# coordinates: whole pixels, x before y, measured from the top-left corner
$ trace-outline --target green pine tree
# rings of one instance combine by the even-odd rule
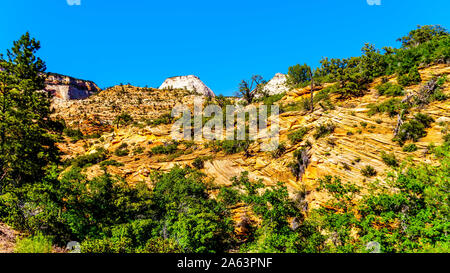
[[[51,112],[49,96],[46,92],[42,92],[45,86],[44,72],[46,68],[45,63],[35,55],[40,48],[40,43],[26,33],[15,43],[11,49],[7,50],[6,59],[0,56],[0,168],[0,193],[17,190],[24,185],[39,182],[45,175],[45,170],[49,163],[56,162],[58,158],[58,151],[55,145],[55,136],[51,133],[61,129],[50,117]]]

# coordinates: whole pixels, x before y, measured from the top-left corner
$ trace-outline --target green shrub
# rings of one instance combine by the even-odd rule
[[[249,148],[250,142],[251,141],[245,140],[224,140],[222,141],[215,141],[211,142],[212,147],[214,151],[218,152],[219,151],[223,151],[227,154],[233,154],[238,153],[243,151],[245,152]]]
[[[318,92],[316,92],[313,99],[314,103],[318,103],[322,101],[328,101],[330,100],[330,96],[329,95],[332,89],[333,88],[328,87],[323,89]]]
[[[98,139],[102,136],[101,135],[100,133],[93,133],[89,135],[86,135],[85,138],[87,139]]]
[[[418,113],[414,116],[414,119],[418,121],[424,125],[426,129],[427,128],[430,128],[432,122],[433,124],[434,120],[434,119],[426,114]]]
[[[239,192],[235,189],[227,187],[223,187],[219,189],[218,199],[219,201],[224,203],[227,206],[233,206],[237,204],[240,200]]]
[[[387,113],[390,117],[394,117],[395,115],[399,114],[400,110],[405,109],[408,107],[400,101],[402,100],[396,98],[392,98],[388,100],[381,103],[377,105],[376,104],[372,104],[368,106],[369,108],[368,115],[371,116],[377,113]]]
[[[300,105],[302,110],[305,111],[311,111],[312,107],[311,101],[310,98],[306,97],[303,97],[299,102]]]
[[[408,122],[403,123],[400,127],[397,136],[393,139],[401,145],[403,145],[407,140],[411,140],[415,142],[421,138],[427,136],[426,128],[429,128],[434,120],[433,118],[425,114],[417,113],[413,119]]]
[[[156,119],[152,120],[150,120],[146,121],[147,125],[153,126],[157,126],[161,124],[168,124],[172,123],[174,119],[171,115],[170,113],[166,113]]]
[[[443,137],[445,143],[450,144],[450,133],[449,133],[444,136]]]
[[[445,94],[443,92],[439,87],[431,96],[430,99],[432,101],[444,101],[448,99],[449,97]]]
[[[323,178],[319,178],[319,190],[325,190],[334,196],[344,197],[347,194],[357,193],[361,190],[355,185],[350,183],[342,183],[341,179],[339,177],[335,176],[328,175]]]
[[[392,167],[398,167],[399,165],[396,158],[394,153],[392,153],[388,154],[383,151],[382,153],[381,151],[381,157],[385,164]]]
[[[166,253],[164,254],[173,253],[184,253],[183,249],[177,241],[176,239],[170,239],[172,238],[167,239],[161,238],[152,238],[147,241],[147,242],[145,246],[137,251],[139,253]]]
[[[142,154],[144,152],[144,148],[143,148],[139,146],[138,146],[133,149],[133,153],[136,155],[138,154]]]
[[[124,146],[125,143],[123,144],[117,148],[114,152],[115,155],[120,157],[125,156],[127,156],[130,152],[126,147],[128,146],[126,145]]]
[[[205,159],[202,157],[196,157],[193,162],[192,164],[194,168],[199,169],[199,170],[204,168],[204,163]]]
[[[178,149],[178,143],[170,143],[172,144],[162,145],[156,146],[151,149],[151,154],[155,155],[162,154],[167,154],[167,155],[175,153]]]
[[[419,140],[421,138],[426,136],[425,126],[417,120],[413,119],[412,121],[406,122],[400,127],[398,135],[393,139],[398,142],[401,146],[405,141],[410,140],[414,141],[415,142]]]
[[[301,127],[303,128],[298,129],[292,133],[288,135],[288,139],[289,139],[292,145],[294,145],[302,141],[304,136],[305,136],[308,131],[307,128]]]
[[[302,111],[304,109],[303,106],[300,101],[296,101],[298,102],[290,102],[286,104],[283,104],[280,108],[280,113],[283,113],[295,111]]]
[[[58,235],[63,238],[58,241],[68,237],[72,239],[80,242],[88,238],[102,238],[112,226],[128,223],[133,220],[140,218],[150,218],[150,192],[147,186],[143,183],[139,183],[134,186],[128,185],[125,181],[120,179],[116,180],[106,172],[102,175],[89,180],[85,175],[81,173],[81,169],[77,168],[73,168],[62,175],[55,199],[59,202],[49,207],[48,213],[56,213],[54,205],[59,204],[61,212],[59,225],[54,226],[60,228],[65,227]],[[46,220],[41,224],[50,225],[50,221]]]
[[[413,152],[417,150],[418,149],[416,145],[413,143],[406,145],[403,147],[403,151],[406,152]]]
[[[325,112],[326,111],[330,109],[332,110],[336,108],[335,107],[332,102],[329,95],[329,89],[325,88],[318,92],[317,93],[314,97],[314,103],[318,103],[322,108]]]
[[[384,95],[385,96],[400,96],[404,95],[404,91],[402,87],[398,85],[388,82],[377,86],[376,89],[377,89],[380,96]]]
[[[92,238],[87,239],[82,242],[80,247],[82,253],[125,253],[132,252],[132,247],[130,246],[131,242],[127,238],[125,239],[118,240],[106,237],[99,239]]]
[[[128,144],[126,143],[121,143],[123,144],[119,145],[118,149],[124,149],[128,147]]]
[[[285,93],[280,93],[282,94],[277,94],[270,96],[264,97],[263,100],[263,104],[268,106],[272,105],[276,102],[282,99],[285,95]]]
[[[64,134],[69,137],[74,141],[77,141],[83,139],[84,135],[83,134],[79,129],[65,128],[63,131]]]
[[[184,141],[181,143],[185,145],[184,146],[188,149],[194,146],[195,145],[195,141]]]
[[[330,134],[333,133],[336,127],[335,125],[331,123],[326,123],[328,124],[321,124],[320,126],[316,127],[316,130],[314,134],[314,138],[317,139],[318,139],[325,136]]]
[[[283,183],[279,183],[275,186],[269,187],[265,187],[262,181],[250,181],[248,177],[248,173],[244,171],[239,178],[233,178],[233,188],[242,192],[241,199],[261,221],[254,227],[251,222],[247,220],[245,225],[250,234],[245,237],[249,239],[240,247],[241,252],[248,253],[248,252],[257,253],[315,252],[323,243],[323,238],[312,223],[308,221],[301,216],[301,211],[296,205],[300,202],[295,202],[290,198],[287,188]],[[295,222],[295,227],[290,223]]]
[[[421,82],[421,77],[417,67],[414,67],[409,70],[409,73],[405,74],[402,74],[398,76],[398,80],[399,85],[404,86],[409,86],[415,84],[417,84]]]
[[[100,163],[100,166],[104,167],[107,166],[124,166],[124,164],[115,160],[105,160]]]
[[[13,227],[13,228],[22,229],[25,227],[25,220],[23,216],[23,210],[19,201],[19,197],[15,194],[11,192],[3,194],[0,195],[0,220],[5,223]]]
[[[125,112],[117,116],[116,117],[113,123],[119,125],[117,126],[123,125],[127,125],[131,124],[134,120],[130,114]]]
[[[338,99],[347,99],[353,97],[360,97],[364,95],[367,90],[367,86],[364,84],[353,81],[349,81],[341,84],[341,86],[337,86],[336,88],[331,91],[339,96]]]
[[[27,238],[19,239],[16,244],[15,248],[15,252],[18,253],[51,253],[52,249],[52,241],[50,238],[46,237],[40,233],[39,233],[35,235]]]
[[[371,166],[370,165],[366,165],[362,170],[361,168],[361,172],[364,176],[369,177],[371,177],[377,175],[377,173],[375,169]]]
[[[75,167],[83,168],[84,167],[97,164],[101,162],[106,159],[107,155],[107,151],[103,148],[97,148],[95,152],[85,155],[83,155],[71,160],[72,165]]]
[[[275,150],[271,152],[272,157],[275,158],[275,159],[280,157],[285,153],[286,149],[285,143],[281,142]]]

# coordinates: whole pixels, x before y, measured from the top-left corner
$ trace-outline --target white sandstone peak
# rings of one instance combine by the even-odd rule
[[[195,92],[201,95],[213,97],[215,96],[214,92],[201,81],[197,76],[193,75],[189,75],[185,76],[179,76],[175,77],[167,78],[164,82],[159,88],[160,89],[184,89]]]
[[[266,84],[263,89],[263,92],[268,94],[269,95],[282,94],[280,93],[286,92],[290,89],[289,88],[287,84],[287,79],[285,74],[280,73],[276,73],[274,77],[268,82]]]

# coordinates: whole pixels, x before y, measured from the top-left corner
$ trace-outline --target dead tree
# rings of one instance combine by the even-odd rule
[[[421,107],[429,103],[429,99],[430,97],[435,91],[438,86],[438,80],[435,76],[434,78],[427,82],[420,90],[417,94],[416,98],[417,104]]]
[[[301,179],[307,168],[310,162],[310,157],[311,157],[309,152],[310,150],[306,148],[303,149],[299,151],[301,153],[297,154],[294,153],[295,158],[296,156],[296,161],[291,164],[290,167],[292,172],[296,178],[296,181],[302,180]]]
[[[311,106],[311,113],[314,112],[314,103],[313,99],[314,87],[314,82],[312,70],[313,69],[309,68],[309,71],[311,82],[310,100]]]
[[[402,110],[398,115],[397,119],[397,123],[396,126],[394,130],[394,137],[396,137],[398,135],[400,127],[402,126],[404,122],[403,119],[404,114],[404,110]]]
[[[414,92],[406,95],[404,99],[400,102],[403,104],[411,105],[415,104],[420,107],[423,107],[429,103],[429,98],[435,91],[438,86],[438,79],[435,77],[426,83],[418,92]],[[394,136],[398,135],[400,128],[404,124],[403,118],[405,114],[405,108],[397,115],[397,122],[396,126],[394,130]]]

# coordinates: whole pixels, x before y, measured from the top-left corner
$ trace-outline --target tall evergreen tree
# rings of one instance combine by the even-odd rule
[[[45,169],[48,164],[57,160],[58,154],[55,144],[55,139],[50,131],[55,129],[54,124],[50,118],[51,113],[49,95],[42,91],[45,86],[44,72],[46,67],[43,61],[34,55],[40,48],[39,42],[26,33],[7,51],[6,58],[0,57],[0,164],[0,193],[20,188],[22,186],[40,181],[45,174]]]

